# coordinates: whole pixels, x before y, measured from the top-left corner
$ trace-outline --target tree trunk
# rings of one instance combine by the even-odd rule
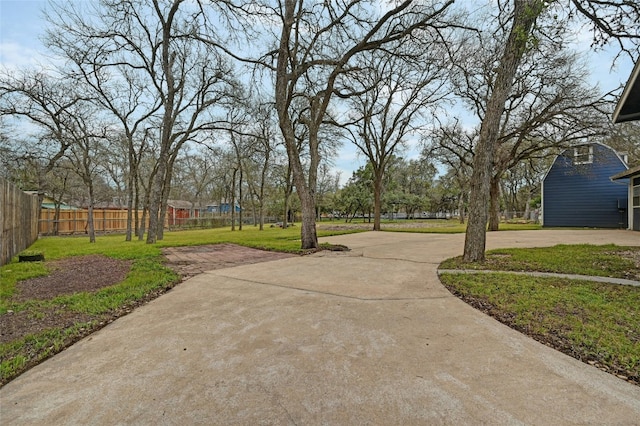
[[[257,207],[259,229],[260,231],[264,230],[264,193],[265,179],[264,174],[260,184],[258,200]]]
[[[137,172],[135,169],[135,153],[133,143],[129,137],[128,144],[129,175],[127,181],[127,224],[125,241],[132,241],[133,225],[133,215],[134,191],[135,181],[137,181]]]
[[[238,214],[239,218],[238,223],[238,230],[242,232],[243,226],[243,170],[240,164],[239,173],[239,178],[238,185],[239,183],[238,192],[239,194],[238,199],[238,203],[239,209]],[[234,210],[235,210],[235,205],[233,206]]]
[[[142,216],[140,222],[139,228],[138,239],[140,241],[144,240],[144,235],[146,230],[147,224],[147,218],[149,213],[150,207],[150,189],[145,189],[143,209]],[[150,184],[148,188],[151,186]]]
[[[163,240],[164,236],[164,232],[167,213],[168,206],[168,202],[163,195],[163,199],[160,205],[160,210],[158,215],[157,232],[157,241]]]
[[[138,240],[140,241],[144,240],[144,235],[146,231],[146,225],[148,210],[149,209],[145,206],[143,209],[142,215],[140,219],[140,222],[138,232]]]
[[[139,210],[140,202],[139,179],[136,175],[134,182],[135,187],[133,207],[134,207],[134,215],[133,219],[134,223],[134,233],[140,241],[139,233],[140,223]]]
[[[236,176],[238,169],[233,169],[232,175],[231,196],[229,204],[229,206],[231,217],[231,231],[235,231],[235,204],[236,182]]]
[[[160,137],[160,151],[158,159],[158,167],[153,182],[149,210],[149,229],[147,237],[147,244],[156,243],[160,231],[160,227],[164,227],[164,217],[160,216],[162,208],[164,198],[165,183],[165,179],[170,170],[169,164],[171,155],[171,151],[173,126],[175,122],[174,109],[177,87],[175,80],[173,66],[175,57],[170,48],[170,39],[171,27],[163,23],[162,39],[161,60],[162,69],[165,79],[166,92],[162,101],[163,113]],[[177,7],[179,3],[175,3],[173,7]]]
[[[93,218],[94,203],[93,182],[88,182],[89,199],[88,208],[88,212],[87,223],[89,238],[90,243],[95,243],[96,240],[95,235],[94,216]]]
[[[294,180],[301,202],[302,223],[301,234],[302,249],[314,249],[318,247],[318,242],[316,230],[316,205],[317,173],[319,164],[318,139],[319,125],[310,123],[308,127],[309,133],[309,163],[307,181],[301,167],[293,167],[293,174]],[[299,154],[297,157],[297,163],[300,164]],[[315,114],[312,102],[312,115]]]
[[[499,231],[500,211],[500,203],[499,199],[500,191],[499,178],[494,176],[491,180],[490,189],[490,199],[489,218],[488,231]]]
[[[59,231],[60,211],[60,204],[61,203],[57,202],[54,205],[54,213],[53,230],[53,234],[54,236],[58,236]]]
[[[286,0],[283,5],[284,11],[282,30],[278,49],[275,88],[275,100],[279,124],[285,144],[295,186],[301,202],[302,219],[301,234],[301,249],[315,249],[318,245],[315,224],[315,199],[317,164],[319,160],[317,149],[317,127],[311,123],[309,127],[309,148],[310,162],[307,184],[301,161],[293,123],[289,114],[289,108],[291,104],[290,92],[295,86],[295,81],[292,81],[293,75],[289,72],[290,56],[290,47],[291,33],[296,20],[295,13],[296,0]],[[319,112],[312,108],[311,115]],[[325,115],[320,113],[320,119]],[[318,127],[321,121],[317,121]]]
[[[164,236],[165,222],[166,214],[167,216],[168,198],[170,193],[171,183],[175,161],[177,157],[178,153],[178,147],[174,151],[170,156],[166,169],[165,174],[163,181],[162,195],[160,207],[158,227],[157,234],[157,240],[163,240]]]
[[[282,227],[283,229],[287,228],[288,214],[290,203],[290,198],[292,194],[293,190],[293,185],[291,179],[291,167],[287,165],[286,184],[284,198],[284,208],[283,223]]]
[[[152,187],[150,191],[149,218],[149,226],[146,243],[151,244],[156,243],[159,224],[160,205],[162,200],[162,196],[164,183],[164,177],[166,173],[168,159],[168,155],[166,152],[161,154],[158,163],[158,167],[152,183]]]
[[[262,169],[261,173],[261,177],[259,189],[259,201],[258,205],[259,209],[259,230],[264,230],[264,203],[265,189],[268,170],[269,172],[269,167],[270,149],[267,147],[265,151],[265,158]]]
[[[466,233],[463,260],[467,262],[485,261],[486,230],[488,211],[487,201],[492,173],[495,149],[499,132],[500,122],[506,101],[512,88],[516,72],[524,54],[531,30],[544,5],[543,0],[514,0],[514,16],[511,30],[499,63],[492,92],[487,104],[486,112],[481,125],[479,139],[473,161],[473,171],[471,179],[471,192],[469,206],[469,219]]]
[[[301,203],[302,221],[301,231],[302,249],[313,249],[317,248],[318,244],[316,231],[315,214],[315,201],[312,196],[313,195],[304,190],[302,194],[298,189],[298,195],[299,193]]]
[[[464,207],[465,209],[464,202],[464,194],[461,192],[458,198],[458,203],[459,221],[460,225],[465,223],[465,214]]]
[[[382,186],[382,170],[378,170],[376,173],[374,170],[374,220],[373,231],[381,231],[381,210]]]
[[[528,221],[529,220],[530,212],[530,205],[532,197],[531,191],[527,191],[527,196],[524,213],[523,212],[524,218],[524,219]]]
[[[125,241],[131,241],[133,232],[133,201],[133,190],[130,186],[130,189],[127,189],[127,220],[126,218],[127,223],[126,228]],[[129,181],[129,185],[131,185],[131,181]]]
[[[289,207],[291,194],[290,190],[285,193],[284,202],[284,208],[283,217],[282,228],[285,229],[288,227],[288,217]]]

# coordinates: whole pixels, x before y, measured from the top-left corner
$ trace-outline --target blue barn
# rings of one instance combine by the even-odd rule
[[[586,143],[569,148],[558,155],[544,178],[542,188],[542,204],[543,226],[552,227],[583,227],[626,228],[628,220],[627,212],[628,200],[627,181],[612,181],[610,177],[628,169],[623,159],[612,148],[600,143]]]

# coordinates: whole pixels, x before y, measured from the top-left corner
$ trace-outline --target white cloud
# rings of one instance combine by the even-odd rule
[[[37,50],[15,42],[10,41],[8,42],[2,41],[0,44],[0,63],[2,67],[9,70],[16,69],[32,68],[46,62],[42,54]]]

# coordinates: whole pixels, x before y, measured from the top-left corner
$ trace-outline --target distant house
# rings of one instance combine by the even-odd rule
[[[614,123],[640,120],[640,59],[636,63],[614,112],[613,117]],[[612,180],[616,181],[624,179],[628,179],[628,219],[629,229],[640,231],[640,164],[625,172],[622,172],[612,176]]]
[[[628,171],[625,160],[611,148],[601,143],[586,143],[569,148],[558,155],[544,178],[542,188],[542,203],[543,227],[583,227],[626,228],[628,223],[627,209],[628,205],[628,195],[627,182],[612,181],[611,176]]]
[[[50,209],[52,210],[56,208],[56,201],[50,196],[44,193],[41,204],[41,209]],[[63,202],[59,202],[58,205],[59,210],[78,210],[78,208],[67,204]],[[38,195],[38,191],[23,191],[26,193],[32,195]]]
[[[227,202],[223,202],[219,204],[215,203],[207,204],[206,209],[206,213],[221,214],[231,214],[231,204]],[[240,212],[240,208],[236,203],[235,208],[236,213]]]
[[[176,225],[180,226],[186,224],[188,219],[200,217],[200,208],[196,207],[192,202],[180,200],[167,200],[167,217],[168,225],[172,226]]]

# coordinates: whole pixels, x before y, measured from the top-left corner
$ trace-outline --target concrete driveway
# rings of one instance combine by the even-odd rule
[[[293,424],[389,425],[394,424],[609,424],[628,425],[640,423],[640,388],[533,341],[479,312],[452,296],[439,282],[435,271],[440,260],[462,253],[464,235],[367,233],[328,238],[332,242],[349,245],[353,251],[312,255],[202,273],[45,362],[0,389],[0,424]],[[640,245],[640,234],[628,231],[528,231],[489,233],[488,247],[542,246],[563,243],[579,243]]]

